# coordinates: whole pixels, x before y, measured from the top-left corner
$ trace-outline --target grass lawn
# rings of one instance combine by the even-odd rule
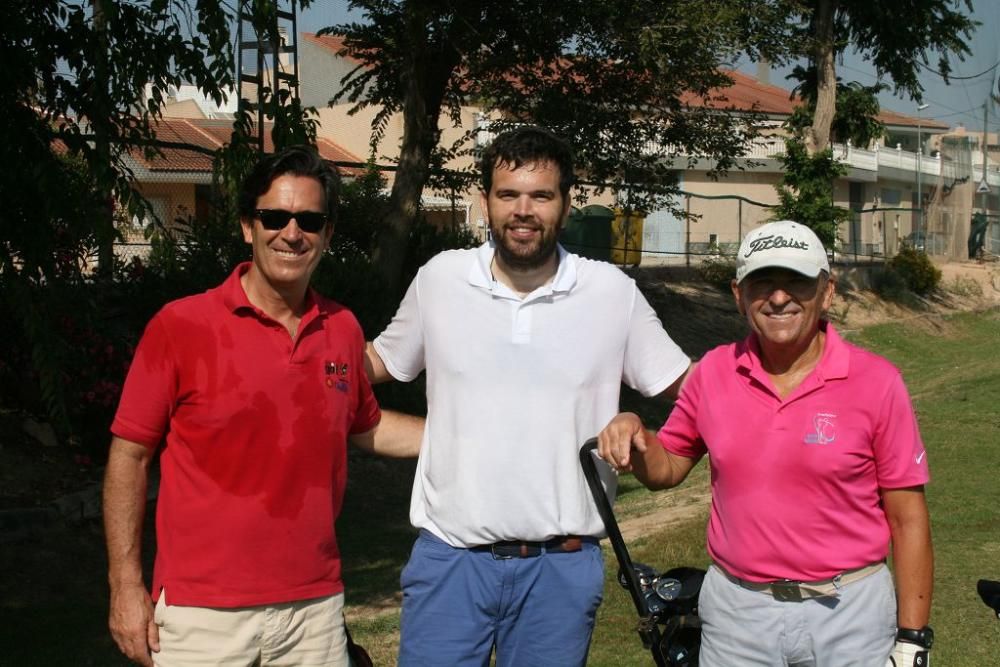
[[[929,457],[932,480],[927,489],[936,555],[935,588],[932,622],[937,634],[933,660],[939,665],[978,667],[997,663],[997,649],[1000,644],[1000,625],[974,592],[978,578],[1000,579],[1000,508],[998,504],[998,475],[1000,471],[1000,311],[988,313],[959,315],[947,321],[938,335],[916,335],[901,325],[883,325],[863,330],[858,342],[887,356],[901,368],[912,395]]]
[[[913,399],[930,460],[932,480],[927,488],[936,552],[935,594],[931,621],[936,633],[933,662],[951,667],[980,667],[997,663],[996,653],[1000,640],[1000,625],[980,600],[974,589],[978,578],[1000,579],[1000,509],[997,505],[997,482],[1000,471],[1000,311],[981,314],[963,314],[947,320],[940,328],[916,328],[911,324],[888,324],[868,328],[852,338],[858,343],[889,358],[902,370]],[[617,566],[609,549],[605,551],[608,568],[605,602],[600,612],[589,665],[602,666],[653,664],[635,632],[636,617],[629,597],[613,579]],[[704,536],[705,513],[697,519],[637,541],[630,546],[633,558],[664,569],[679,564],[705,565]],[[644,491],[630,491],[618,514],[628,516],[633,508],[648,505]]]

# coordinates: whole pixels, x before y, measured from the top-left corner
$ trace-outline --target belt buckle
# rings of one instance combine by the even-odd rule
[[[802,592],[800,587],[803,582],[787,579],[774,581],[770,584],[772,595],[776,600],[785,601],[802,601]]]
[[[511,553],[498,553],[498,547],[502,549],[505,548],[509,548],[509,545],[503,545],[498,543],[490,544],[490,551],[494,560],[507,560],[515,558]]]

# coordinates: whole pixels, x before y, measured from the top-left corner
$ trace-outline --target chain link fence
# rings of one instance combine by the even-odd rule
[[[753,228],[773,218],[773,205],[732,193],[710,195],[682,190],[667,207],[642,215],[616,216],[610,208],[611,220],[591,223],[611,225],[608,235],[585,233],[574,240],[574,251],[622,265],[696,265],[708,260],[734,256],[742,237]],[[881,263],[897,254],[905,244],[939,258],[964,259],[970,223],[959,216],[971,216],[970,204],[952,203],[967,200],[954,190],[966,186],[963,167],[957,166],[946,174],[953,182],[950,193],[945,193],[947,182],[938,183],[924,212],[914,207],[885,207],[855,208],[849,221],[841,227],[833,258],[854,263]],[[154,225],[176,231],[194,219],[204,220],[213,214],[215,197],[209,172],[146,168],[137,174],[136,191],[144,197],[149,208],[138,216],[119,211],[119,241],[114,245],[118,262],[146,261],[152,249],[148,239]],[[485,236],[485,227],[476,218],[472,202],[478,203],[478,193],[471,191],[425,195],[427,220],[440,226],[467,227],[480,236]],[[987,212],[989,223],[983,242],[985,256],[1000,254],[1000,221],[995,211]],[[338,166],[356,169],[362,165],[338,162]],[[389,166],[383,170],[388,175],[395,170]],[[958,157],[968,157],[956,148]]]

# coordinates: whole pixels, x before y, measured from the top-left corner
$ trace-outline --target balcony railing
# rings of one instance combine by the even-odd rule
[[[903,150],[899,144],[895,147],[877,146],[872,150],[856,148],[848,142],[842,144],[836,143],[832,145],[835,158],[855,169],[876,172],[881,168],[894,168],[915,174],[919,170],[922,175],[929,177],[927,182],[941,174],[941,153],[921,156],[914,152]],[[785,149],[784,139],[780,136],[759,136],[752,141],[743,157],[753,160],[773,159],[783,154]],[[646,142],[642,150],[646,155],[680,156],[677,146],[667,146],[654,142]],[[490,131],[488,118],[482,117],[477,119],[477,129],[476,143],[479,148],[487,145],[494,137],[494,133]],[[987,178],[990,185],[1000,187],[1000,166],[992,161],[987,168]],[[976,183],[981,181],[983,172],[981,159],[973,164],[973,177]]]

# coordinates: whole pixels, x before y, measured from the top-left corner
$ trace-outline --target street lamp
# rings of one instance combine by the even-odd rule
[[[923,208],[922,185],[922,141],[921,112],[927,108],[929,104],[918,104],[917,109],[917,128],[918,132],[917,143],[917,168],[916,181],[917,197],[918,217],[915,232],[920,230],[923,225]],[[927,248],[926,233],[924,243],[925,253]],[[914,241],[918,243],[918,236],[914,234]]]

